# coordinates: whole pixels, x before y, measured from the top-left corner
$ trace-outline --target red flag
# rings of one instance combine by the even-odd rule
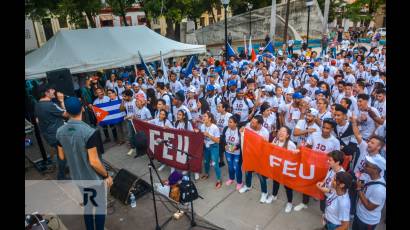
[[[253,62],[257,59],[256,54],[254,49],[252,49],[251,57],[251,61]]]
[[[93,106],[93,109],[97,119],[97,123],[101,122],[101,121],[110,113],[102,109],[97,107],[98,106]]]

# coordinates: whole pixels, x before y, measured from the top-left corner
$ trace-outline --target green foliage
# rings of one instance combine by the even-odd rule
[[[106,3],[110,6],[112,10],[114,15],[119,16],[121,16],[126,13],[126,9],[133,7],[131,6],[137,1],[135,0],[107,0]]]
[[[233,15],[235,15],[247,12],[247,2],[252,3],[253,7],[252,10],[261,8],[266,7],[271,5],[271,0],[230,0],[230,2],[229,4],[233,12]]]
[[[374,14],[380,6],[380,5],[385,3],[385,0],[356,0],[354,3],[346,5],[346,12],[345,14],[347,18],[348,18],[355,23],[360,21],[363,20],[368,23],[374,16]],[[368,10],[365,12],[361,11],[366,7],[364,6],[368,6]]]

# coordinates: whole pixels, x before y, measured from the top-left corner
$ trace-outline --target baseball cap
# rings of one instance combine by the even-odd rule
[[[371,69],[371,71],[378,71],[378,67],[374,66],[372,66]]]
[[[365,157],[366,161],[378,167],[380,170],[385,171],[386,169],[386,160],[379,154],[377,154],[372,157],[371,156],[367,156]]]
[[[190,93],[196,93],[196,88],[194,86],[190,86],[188,90]]]
[[[327,96],[327,92],[320,89],[319,89],[315,91],[315,95],[322,94]]]
[[[303,97],[303,95],[299,92],[295,92],[297,93],[293,93],[292,98],[297,99],[302,99]]]
[[[229,80],[227,86],[228,84],[228,87],[237,85],[237,81],[235,80]]]
[[[324,67],[324,72],[330,72],[330,68],[326,67]]]
[[[233,70],[233,66],[229,65],[228,67],[227,65],[227,70]]]
[[[319,76],[318,78],[317,74],[312,74],[312,76],[310,77],[312,77],[317,81],[319,81]]]
[[[334,60],[331,60],[330,64],[333,66],[336,65],[336,60],[332,59]]]
[[[132,83],[132,86],[138,86],[140,85],[136,82]]]
[[[80,101],[77,97],[70,97],[66,99],[65,98],[64,103],[67,113],[69,113],[71,115],[77,115],[81,112],[82,108],[82,105]]]
[[[319,111],[313,108],[310,108],[307,112],[311,114],[315,117],[319,114]]]
[[[272,86],[270,85],[265,85],[264,89],[262,90],[265,90],[267,92],[272,92],[274,90]]]
[[[232,74],[237,75],[238,74],[238,70],[234,69],[232,70]]]
[[[215,87],[212,85],[208,85],[206,88],[207,91],[211,91],[215,90]]]

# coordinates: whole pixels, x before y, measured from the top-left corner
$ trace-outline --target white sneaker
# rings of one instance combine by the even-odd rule
[[[302,203],[298,204],[294,209],[295,211],[299,211],[303,209],[306,209],[308,206]]]
[[[290,213],[291,212],[293,207],[292,203],[288,203],[286,204],[285,213]]]
[[[135,149],[130,149],[127,154],[129,156],[130,156],[134,153]]]
[[[273,203],[271,202],[277,200],[277,196],[269,195],[266,201],[267,204]]]
[[[166,165],[165,164],[161,164],[159,168],[158,167],[158,171],[162,171],[164,169]]]
[[[268,197],[268,193],[261,193],[260,203],[266,203],[267,197]]]
[[[250,190],[250,188],[245,185],[239,190],[239,193],[244,193]]]
[[[199,180],[200,178],[200,177],[199,173],[195,173],[194,176],[195,180]]]

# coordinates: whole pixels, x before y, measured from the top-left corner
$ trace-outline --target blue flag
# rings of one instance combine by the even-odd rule
[[[195,55],[192,55],[185,69],[185,73],[186,71],[185,75],[188,76],[191,74],[192,74],[192,68],[195,67]]]
[[[271,41],[269,41],[269,43],[265,46],[264,51],[268,51],[273,54],[274,52],[274,48]]]
[[[231,56],[235,56],[236,54],[234,50],[228,42],[227,44],[227,53],[229,57]]]
[[[121,112],[120,110],[121,100],[116,100],[108,102],[94,105],[97,107],[108,112],[109,113],[99,124],[100,126],[111,125],[117,124],[124,120],[125,112]]]
[[[144,70],[149,77],[152,77],[150,72],[142,57],[142,56],[138,50],[138,52],[141,62],[141,64]]]

